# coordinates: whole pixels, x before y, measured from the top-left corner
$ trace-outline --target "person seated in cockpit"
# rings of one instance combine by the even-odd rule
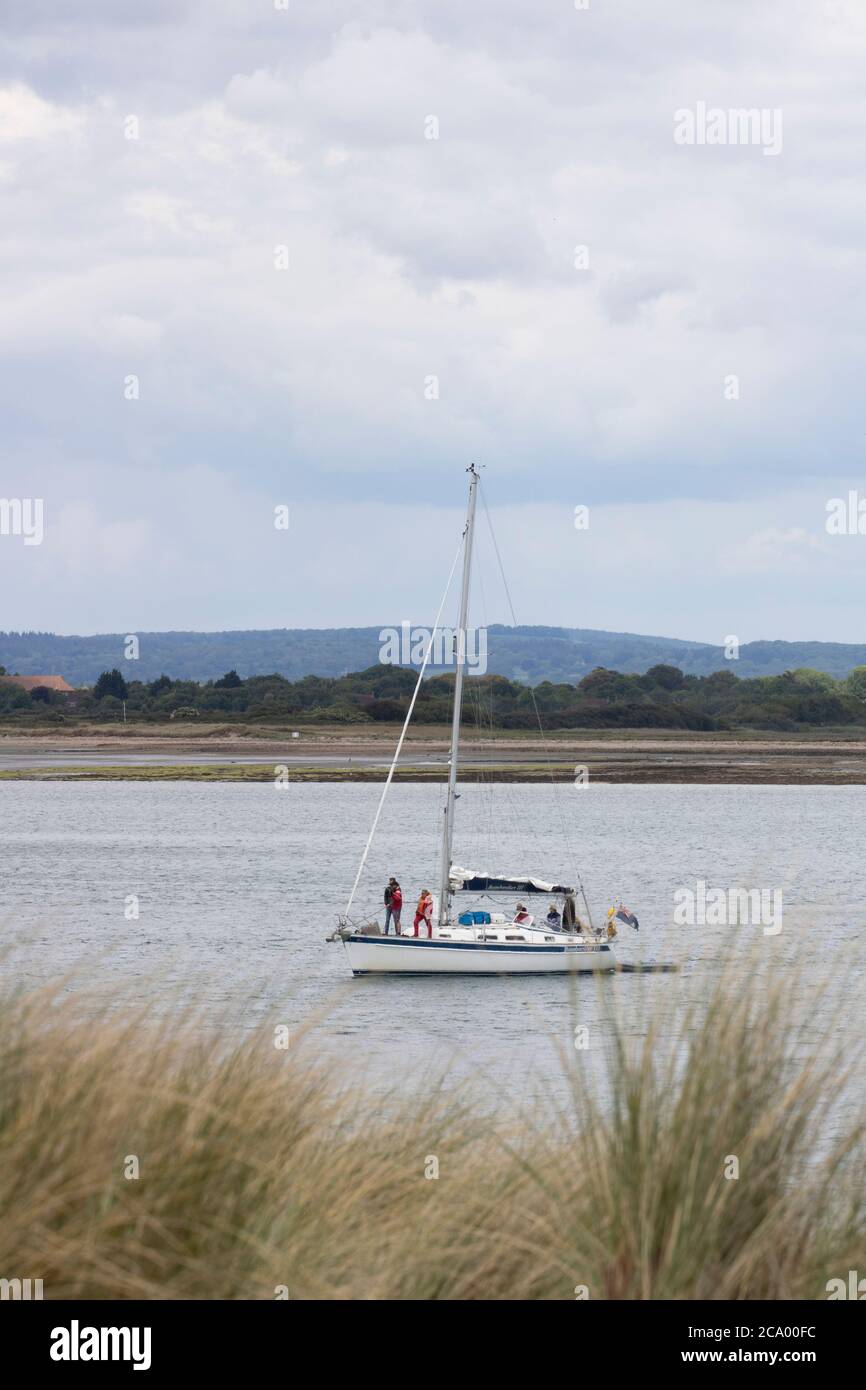
[[[546,925],[553,930],[560,930],[561,926],[561,917],[559,911],[555,902],[552,902],[546,918]]]

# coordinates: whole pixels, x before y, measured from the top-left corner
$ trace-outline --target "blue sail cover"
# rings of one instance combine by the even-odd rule
[[[450,885],[453,892],[500,892],[528,894],[570,894],[576,892],[574,888],[560,884],[552,883],[537,878],[525,876],[507,876],[469,870],[453,865],[450,871]]]

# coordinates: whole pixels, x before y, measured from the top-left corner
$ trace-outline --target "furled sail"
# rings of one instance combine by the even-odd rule
[[[450,887],[452,892],[518,892],[522,894],[570,894],[576,892],[574,888],[529,876],[518,876],[493,874],[452,865],[450,871]]]

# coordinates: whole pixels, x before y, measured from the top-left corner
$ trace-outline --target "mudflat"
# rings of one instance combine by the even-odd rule
[[[271,781],[282,767],[297,781],[379,781],[391,760],[400,726],[302,726],[298,729],[216,724],[167,728],[163,725],[87,726],[48,732],[43,728],[0,732],[0,780],[86,779]],[[522,731],[464,732],[461,742],[461,781],[533,782],[586,780],[607,783],[700,783],[822,785],[866,784],[866,740],[844,729],[799,734],[741,731],[729,734],[647,730],[564,730],[542,735]],[[406,738],[396,780],[421,782],[442,780],[447,776],[448,730],[440,726],[419,726]]]

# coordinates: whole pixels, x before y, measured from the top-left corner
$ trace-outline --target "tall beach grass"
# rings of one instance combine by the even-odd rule
[[[701,1007],[681,1015],[675,1038],[650,1009],[643,1037],[636,1041],[611,1005],[604,1046],[604,1084],[578,1053],[562,1057],[569,1081],[569,1103],[497,1122],[467,1094],[438,1077],[384,1096],[320,1059],[302,1035],[283,1049],[273,1031],[235,1037],[224,1025],[210,1035],[193,1016],[131,1009],[98,1010],[59,989],[4,997],[0,1012],[0,1277],[42,1278],[46,1298],[381,1299],[825,1298],[827,1280],[864,1265],[863,1125],[854,1107],[835,1108],[858,1063],[821,1048],[807,1049],[789,1014],[787,990],[747,971],[739,980],[722,975]]]

